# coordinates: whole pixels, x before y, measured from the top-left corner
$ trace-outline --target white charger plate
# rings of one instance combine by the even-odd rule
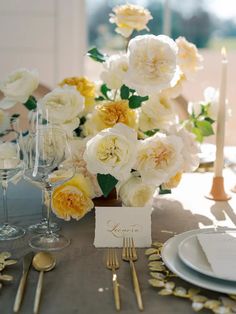
[[[231,281],[235,281],[235,279],[226,278],[226,277],[218,275],[213,272],[204,252],[201,247],[196,235],[192,235],[181,242],[178,247],[178,254],[181,260],[189,267],[203,274],[219,279],[227,280]]]
[[[215,229],[211,228],[212,229],[204,229],[192,230],[178,235],[174,237],[169,239],[164,245],[162,249],[162,257],[163,261],[168,268],[174,273],[184,280],[197,286],[211,290],[223,293],[232,294],[236,294],[236,282],[226,280],[218,279],[204,275],[192,269],[186,265],[182,262],[178,255],[178,247],[181,242],[189,237],[197,234],[212,231],[213,233]]]

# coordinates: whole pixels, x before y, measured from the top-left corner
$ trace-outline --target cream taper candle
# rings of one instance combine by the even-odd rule
[[[214,167],[214,173],[215,177],[221,177],[222,175],[223,168],[224,164],[224,148],[225,126],[225,108],[226,98],[227,76],[227,66],[228,62],[225,48],[223,47],[221,51],[222,56],[221,67],[221,74],[220,87],[219,96],[218,111],[217,118],[216,139],[216,157]]]

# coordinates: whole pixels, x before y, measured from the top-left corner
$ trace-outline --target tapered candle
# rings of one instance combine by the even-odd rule
[[[217,117],[216,139],[216,157],[214,167],[214,173],[215,177],[222,177],[222,173],[224,164],[224,149],[225,127],[225,108],[226,98],[227,76],[227,68],[228,62],[225,48],[223,47],[221,51],[222,56],[221,67],[220,93],[219,94],[218,112]]]
[[[163,17],[163,34],[167,35],[168,36],[172,35],[171,34],[171,15],[169,3],[169,0],[164,0],[164,4]]]

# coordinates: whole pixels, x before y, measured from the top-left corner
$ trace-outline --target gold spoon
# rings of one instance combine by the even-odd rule
[[[35,269],[40,272],[37,285],[35,297],[33,313],[36,314],[38,313],[39,306],[42,288],[43,282],[43,276],[45,271],[49,271],[53,269],[55,267],[56,263],[55,257],[50,254],[51,253],[43,252],[39,252],[34,256],[32,264]]]

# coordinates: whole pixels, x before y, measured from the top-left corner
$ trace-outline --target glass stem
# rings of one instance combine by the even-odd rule
[[[4,225],[8,225],[8,213],[7,198],[7,180],[5,179],[4,178],[2,182],[3,196],[3,202],[4,218]]]
[[[52,198],[52,188],[49,183],[49,185],[46,186],[46,190],[44,191],[48,194],[47,207],[47,234],[51,234],[52,232],[51,227],[50,229],[51,220],[50,222],[51,218],[51,214]]]
[[[41,202],[42,210],[42,220],[41,218],[42,223],[47,223],[47,219],[48,215],[47,213],[48,211],[45,205],[47,202],[47,191],[48,190],[44,189],[42,191],[42,198]]]

